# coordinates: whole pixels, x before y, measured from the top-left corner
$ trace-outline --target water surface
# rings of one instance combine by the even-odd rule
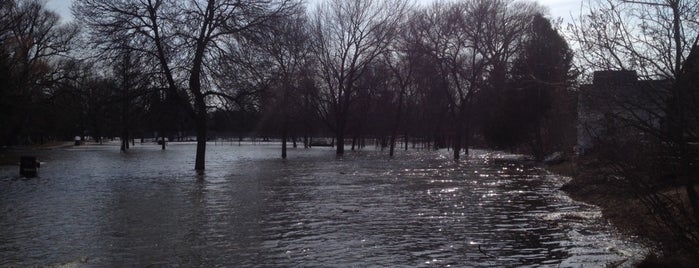
[[[598,266],[623,261],[627,265],[644,253],[643,247],[620,235],[602,219],[597,208],[573,201],[558,190],[565,179],[548,173],[512,155],[475,150],[466,162],[453,163],[447,151],[402,151],[392,160],[382,151],[350,152],[340,160],[327,148],[289,150],[289,160],[279,160],[279,148],[272,146],[208,145],[207,172],[200,175],[193,171],[195,146],[191,144],[173,144],[165,151],[154,145],[137,146],[127,153],[120,153],[117,146],[87,146],[34,152],[42,162],[39,179],[19,179],[16,166],[0,166],[0,266],[62,265],[77,266],[333,266],[494,266],[544,266],[559,267]]]

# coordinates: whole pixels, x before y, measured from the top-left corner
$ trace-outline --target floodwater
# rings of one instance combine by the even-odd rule
[[[438,266],[507,266],[596,267],[611,263],[627,265],[642,257],[646,249],[628,237],[621,236],[601,218],[598,208],[572,201],[558,189],[566,179],[549,174],[516,156],[475,150],[467,161],[455,164],[447,151],[402,151],[392,160],[382,151],[348,152],[344,158],[336,159],[332,150],[324,148],[290,150],[288,160],[280,160],[278,146],[208,145],[206,174],[200,175],[193,171],[195,146],[191,144],[172,145],[164,152],[157,145],[137,146],[127,153],[120,153],[117,146],[85,146],[33,152],[42,162],[39,178],[19,179],[17,166],[0,166],[0,266],[131,267],[156,266],[255,267],[298,266]]]

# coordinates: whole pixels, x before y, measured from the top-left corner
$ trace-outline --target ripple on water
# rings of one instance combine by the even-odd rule
[[[174,145],[162,152],[157,146],[137,146],[124,155],[114,146],[96,146],[36,152],[43,163],[39,178],[24,181],[15,177],[16,167],[0,166],[0,266],[20,266],[66,264],[101,266],[145,266],[149,265],[218,266],[471,266],[594,266],[636,257],[644,251],[642,247],[617,235],[602,219],[597,208],[572,201],[558,191],[563,179],[545,174],[518,156],[475,150],[467,161],[454,163],[446,151],[408,151],[390,159],[380,151],[351,152],[337,160],[329,149],[289,150],[289,160],[278,160],[278,148],[271,146],[246,146],[212,145],[208,146],[206,174],[200,175],[193,171],[194,145]]]

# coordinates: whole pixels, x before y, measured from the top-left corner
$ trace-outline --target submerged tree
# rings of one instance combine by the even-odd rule
[[[345,1],[340,0],[330,0],[320,4],[312,19],[312,29],[313,51],[319,66],[321,84],[319,98],[319,111],[321,116],[335,134],[337,144],[336,155],[343,155],[345,134],[347,127],[349,113],[358,95],[357,82],[368,70],[372,62],[384,52],[394,37],[399,23],[407,10],[407,1],[395,0],[376,1],[370,0]]]
[[[270,57],[272,70],[267,70],[273,72],[274,79],[271,91],[269,95],[272,99],[271,108],[281,124],[282,146],[281,158],[286,159],[287,155],[287,142],[292,126],[292,120],[301,113],[300,96],[300,87],[302,87],[303,73],[307,68],[310,56],[310,34],[305,10],[299,9],[295,15],[274,20],[270,31],[262,37],[267,39],[260,43],[263,52]]]
[[[536,6],[506,1],[473,0],[469,1],[450,3],[437,2],[417,16],[414,27],[419,34],[421,50],[432,58],[443,80],[439,83],[446,96],[452,128],[450,129],[452,145],[454,149],[454,159],[459,159],[462,149],[468,154],[469,139],[473,131],[473,121],[475,97],[488,87],[488,78],[500,74],[497,79],[503,80],[513,57],[518,50],[522,36],[524,35],[523,26],[536,10]]]
[[[207,116],[212,97],[229,97],[224,91],[213,86],[210,68],[215,60],[231,52],[220,44],[227,38],[245,38],[247,33],[254,31],[276,17],[285,16],[297,3],[292,0],[246,0],[242,1],[224,0],[199,1],[195,0],[167,1],[160,0],[134,1],[107,1],[87,0],[74,3],[74,11],[77,19],[87,25],[95,44],[106,49],[112,49],[120,44],[115,44],[113,36],[127,36],[134,41],[130,43],[134,50],[143,51],[158,61],[161,74],[166,82],[168,92],[177,99],[195,122],[197,135],[196,170],[204,170],[207,135]]]
[[[139,116],[145,112],[146,98],[154,89],[152,82],[148,80],[149,76],[146,68],[141,67],[146,64],[136,51],[132,51],[125,47],[120,53],[115,53],[114,60],[113,73],[110,78],[115,80],[118,87],[114,94],[112,105],[119,105],[119,118],[121,146],[120,150],[123,152],[130,148],[129,141],[135,138],[134,126]],[[163,142],[163,149],[165,148]]]
[[[395,115],[392,124],[389,144],[390,148],[389,155],[393,156],[394,154],[399,127],[405,117],[406,111],[408,108],[408,100],[414,93],[416,69],[419,62],[418,57],[419,57],[416,45],[417,38],[413,35],[415,32],[411,30],[407,21],[403,21],[399,30],[397,36],[382,56],[384,62],[389,71],[390,77],[390,86],[397,95],[395,111]],[[406,142],[406,151],[407,149],[407,132],[405,136]]]

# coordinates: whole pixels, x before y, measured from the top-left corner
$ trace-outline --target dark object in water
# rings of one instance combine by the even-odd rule
[[[36,177],[38,173],[38,168],[40,167],[40,163],[36,160],[36,157],[32,156],[22,156],[20,160],[20,175],[27,178]]]

